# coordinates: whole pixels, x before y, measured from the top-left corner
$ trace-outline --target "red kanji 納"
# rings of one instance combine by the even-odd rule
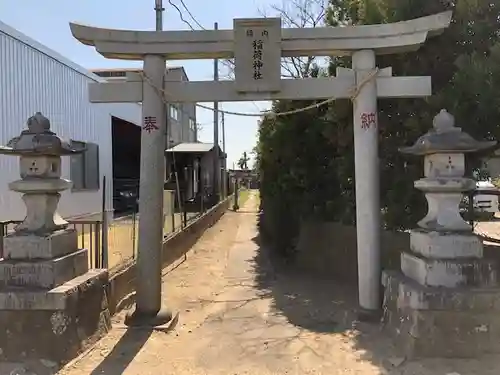
[[[376,126],[376,114],[372,112],[368,113],[362,113],[361,116],[361,128],[364,129],[369,129],[372,125]]]

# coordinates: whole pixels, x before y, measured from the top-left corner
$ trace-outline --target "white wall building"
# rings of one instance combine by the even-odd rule
[[[169,120],[168,133],[166,137],[166,148],[173,147],[181,143],[193,143],[198,141],[196,114],[196,103],[177,103],[168,105],[168,112]],[[129,68],[118,68],[116,69],[91,69],[93,73],[109,81],[125,81],[128,73],[140,73],[143,69]],[[168,66],[166,69],[166,79],[172,81],[190,81],[184,68],[180,66]]]
[[[19,135],[26,126],[26,120],[36,112],[40,111],[51,120],[52,130],[65,139],[88,144],[89,150],[84,157],[63,157],[63,177],[73,179],[75,186],[71,191],[64,192],[60,202],[59,211],[65,217],[85,217],[102,212],[102,180],[105,175],[107,180],[106,193],[107,210],[112,210],[112,116],[137,125],[141,124],[141,104],[90,104],[88,96],[88,82],[104,80],[30,38],[22,34],[0,21],[0,142],[3,146],[12,138]],[[19,178],[18,158],[0,155],[0,220],[23,219],[25,212],[24,205],[19,194],[8,190],[8,183]]]

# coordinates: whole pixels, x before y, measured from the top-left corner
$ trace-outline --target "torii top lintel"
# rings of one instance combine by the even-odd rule
[[[453,12],[449,11],[416,19],[387,24],[339,27],[305,28],[283,28],[281,34],[282,56],[313,56],[349,55],[354,51],[366,49],[374,50],[378,54],[391,54],[417,50],[428,37],[441,33],[451,22]],[[151,54],[163,55],[168,60],[193,59],[234,58],[234,30],[174,31],[141,31],[106,29],[70,23],[71,32],[75,38],[84,44],[95,47],[97,51],[107,58],[133,60],[142,60],[144,55]]]

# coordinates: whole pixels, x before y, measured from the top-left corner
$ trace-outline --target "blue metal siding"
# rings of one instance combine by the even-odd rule
[[[26,120],[38,110],[51,120],[52,130],[63,138],[95,143],[100,145],[100,166],[101,180],[103,175],[108,176],[107,196],[111,199],[112,183],[111,117],[110,109],[113,105],[107,106],[91,104],[88,99],[88,83],[93,81],[91,74],[87,75],[35,47],[0,30],[0,143],[5,144],[13,137],[18,135],[25,126]],[[7,183],[19,178],[18,162],[15,157],[0,156],[0,219],[16,219],[24,217],[24,205],[20,198],[20,194],[8,191]],[[96,213],[101,210],[102,191],[86,191],[84,192],[64,192],[60,205],[60,213],[64,216],[77,216]],[[63,177],[69,178],[69,158],[65,157],[63,161]],[[112,201],[108,199],[108,209],[112,208]]]

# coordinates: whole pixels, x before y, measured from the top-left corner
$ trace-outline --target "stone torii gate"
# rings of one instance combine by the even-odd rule
[[[359,291],[359,306],[369,312],[380,310],[380,215],[377,98],[425,97],[431,95],[431,77],[393,77],[391,68],[377,70],[375,56],[415,51],[430,37],[440,33],[450,24],[452,13],[446,12],[417,19],[390,24],[332,28],[316,28],[282,29],[280,18],[250,19],[234,19],[234,30],[192,31],[139,31],[106,29],[70,24],[73,36],[84,44],[95,47],[106,58],[144,61],[143,74],[130,74],[124,82],[90,84],[89,92],[90,102],[143,102],[143,129],[141,137],[140,210],[137,292],[136,310],[128,320],[129,324],[160,324],[170,319],[170,314],[161,312],[161,286],[162,208],[164,167],[165,102],[257,101],[283,99],[352,98],[354,108],[354,131]],[[166,60],[235,58],[235,81],[222,81],[180,82],[171,80],[166,73]],[[336,77],[281,80],[280,57],[311,56],[352,55],[352,69],[339,69]]]

